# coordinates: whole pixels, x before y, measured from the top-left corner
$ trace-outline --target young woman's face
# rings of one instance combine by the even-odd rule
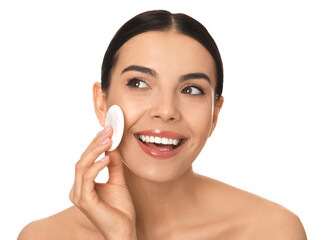
[[[199,153],[213,130],[216,122],[220,106],[214,104],[214,91],[216,84],[216,76],[214,60],[207,50],[197,41],[185,35],[169,31],[162,32],[152,31],[137,35],[125,43],[118,52],[118,60],[112,72],[110,86],[107,99],[107,107],[116,104],[122,108],[125,116],[125,126],[123,138],[119,150],[126,165],[133,173],[146,179],[160,182],[173,180],[178,177],[188,169]],[[154,143],[162,141],[162,145]]]

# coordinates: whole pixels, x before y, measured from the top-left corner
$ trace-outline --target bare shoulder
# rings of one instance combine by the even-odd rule
[[[92,225],[90,221],[80,212],[80,210],[73,206],[54,215],[39,220],[33,221],[24,227],[18,236],[18,240],[53,240],[59,239],[63,240],[68,239],[72,240],[75,239],[101,239],[101,236]]]
[[[275,240],[279,239],[294,240],[303,240],[307,239],[305,231],[299,217],[284,207],[274,202],[216,180],[205,176],[200,176],[205,184],[206,195],[209,202],[205,204],[214,207],[210,208],[210,214],[212,210],[215,216],[219,216],[217,220],[218,226],[222,225],[225,231],[218,232],[218,237],[222,237],[224,239],[230,239],[237,238],[240,236],[241,239],[271,239]],[[227,223],[221,219],[228,219]]]
[[[303,226],[298,216],[282,206],[273,202],[266,200],[260,202],[255,212],[250,219],[252,228],[250,234],[255,237],[263,237],[266,239],[272,239],[301,240],[305,240],[307,239],[305,231]]]

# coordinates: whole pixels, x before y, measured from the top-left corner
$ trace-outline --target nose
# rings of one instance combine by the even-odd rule
[[[179,109],[178,105],[177,100],[176,98],[170,95],[169,96],[165,95],[164,96],[160,95],[162,96],[156,96],[156,99],[152,102],[152,106],[150,110],[150,117],[156,120],[161,119],[162,121],[169,122],[175,122],[179,120],[181,115]]]

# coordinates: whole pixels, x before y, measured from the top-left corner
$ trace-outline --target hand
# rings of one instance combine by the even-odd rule
[[[75,180],[69,195],[70,199],[89,219],[103,235],[107,239],[136,239],[135,212],[133,202],[126,184],[123,172],[123,165],[121,157],[117,149],[111,152],[106,151],[111,147],[112,143],[111,139],[113,132],[112,128],[107,127],[100,131],[81,156],[80,160],[76,163],[75,170]],[[97,183],[94,181],[99,172],[107,166],[109,170],[109,179],[107,183]],[[99,161],[95,161],[105,150],[105,157]]]

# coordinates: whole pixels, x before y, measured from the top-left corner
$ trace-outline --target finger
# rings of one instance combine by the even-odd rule
[[[81,192],[82,192],[83,178],[84,175],[89,169],[92,165],[88,166],[88,165],[86,161],[83,166],[81,161],[80,161],[76,164],[75,175],[75,181],[74,186],[75,184],[74,191],[74,199],[76,199],[77,203],[79,198],[80,200]],[[95,160],[99,155],[100,154],[95,154],[87,153],[93,155],[94,155],[92,160],[93,163]],[[92,156],[88,156],[89,158]],[[85,156],[87,156],[86,154]],[[87,165],[85,165],[86,163]]]
[[[87,147],[83,153],[82,154],[80,158],[81,160],[94,146],[95,145],[106,137],[111,138],[113,134],[113,128],[108,126],[106,126],[106,127],[97,133],[97,134],[92,141]]]
[[[82,181],[81,198],[80,198],[83,202],[87,202],[87,204],[92,203],[90,202],[98,201],[98,196],[95,190],[95,179],[101,170],[105,168],[109,163],[110,161],[109,156],[104,156],[101,160],[97,161],[86,171],[82,177]]]
[[[112,143],[111,139],[109,138],[112,136],[113,130],[112,128],[106,128],[106,132],[101,132],[104,134],[97,134],[97,135],[93,140],[89,146],[87,151],[83,154],[81,159],[76,163],[75,170],[75,180],[74,197],[75,201],[79,201],[77,200],[80,199],[81,190],[82,186],[82,177],[84,173],[104,151],[109,149],[111,147]]]
[[[105,152],[110,158],[110,162],[108,167],[109,171],[109,179],[107,183],[121,185],[125,185],[126,183],[124,175],[123,165],[122,158],[117,148],[114,151],[110,152]]]

